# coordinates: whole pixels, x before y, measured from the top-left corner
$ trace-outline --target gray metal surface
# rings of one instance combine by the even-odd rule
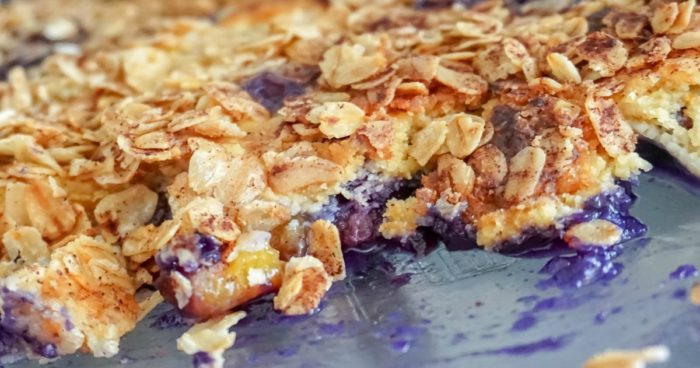
[[[387,272],[385,267],[373,267],[369,272],[336,285],[322,310],[312,317],[291,319],[269,318],[267,304],[257,304],[248,322],[236,328],[239,340],[236,347],[227,352],[227,366],[234,367],[458,367],[521,368],[578,367],[593,354],[612,348],[635,348],[662,343],[671,348],[671,361],[657,367],[690,368],[700,366],[700,309],[671,295],[678,289],[689,287],[694,280],[670,280],[668,274],[682,264],[700,265],[700,197],[691,193],[692,187],[658,172],[642,177],[634,213],[649,226],[648,240],[632,242],[620,258],[625,267],[623,273],[606,286],[598,284],[573,291],[570,296],[576,303],[534,313],[537,323],[527,331],[511,332],[511,326],[520,314],[533,308],[531,304],[519,298],[535,295],[540,299],[561,295],[564,291],[557,289],[538,290],[534,285],[544,277],[536,273],[545,262],[545,258],[511,258],[479,251],[451,252],[441,249],[416,262],[406,255],[391,256],[396,272]],[[148,327],[148,319],[123,340],[121,355],[112,359],[97,359],[81,356],[65,358],[49,367],[190,367],[190,358],[176,351],[175,340],[186,328],[178,328],[161,331]],[[526,354],[529,349],[522,345],[544,340],[554,345],[547,349]],[[601,314],[610,314],[603,323],[595,319]],[[497,353],[507,347],[511,354]],[[35,366],[26,362],[20,366]]]

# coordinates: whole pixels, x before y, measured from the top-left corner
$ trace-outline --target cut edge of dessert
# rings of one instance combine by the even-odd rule
[[[700,46],[695,2],[592,1],[566,7],[556,13],[511,1],[358,1],[294,1],[244,2],[222,8],[215,0],[191,6],[177,0],[170,9],[156,6],[139,12],[134,1],[110,2],[144,27],[132,29],[117,21],[113,30],[54,7],[33,14],[40,2],[9,3],[4,27],[16,27],[17,38],[0,45],[0,70],[8,79],[0,84],[0,178],[4,205],[0,225],[4,247],[0,249],[0,340],[7,351],[47,361],[79,350],[106,357],[117,354],[119,339],[163,299],[199,323],[178,340],[178,347],[203,367],[223,366],[223,352],[236,341],[228,330],[246,315],[233,309],[264,294],[275,293],[274,308],[287,316],[314,312],[333,282],[345,279],[344,251],[382,244],[424,254],[442,241],[451,249],[481,248],[510,254],[540,249],[558,238],[579,252],[598,251],[644,234],[646,227],[628,213],[635,198],[630,189],[637,175],[652,167],[635,152],[637,133],[661,145],[698,176],[693,100],[700,61],[694,49]],[[11,51],[29,43],[41,43],[41,55],[14,55]],[[183,16],[217,10],[215,17]],[[109,13],[95,4],[92,15]]]

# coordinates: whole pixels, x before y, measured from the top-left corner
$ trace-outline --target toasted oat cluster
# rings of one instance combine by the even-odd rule
[[[581,2],[461,0],[144,1],[25,0],[6,3],[0,17],[0,115],[0,233],[3,245],[0,249],[0,336],[8,354],[23,351],[44,361],[81,350],[103,357],[117,354],[119,339],[163,298],[199,322],[179,343],[199,366],[221,366],[221,353],[235,341],[227,329],[243,316],[228,312],[262,294],[275,293],[274,308],[287,315],[306,314],[316,309],[332,282],[345,278],[343,250],[385,244],[423,253],[439,242],[461,249],[477,246],[494,251],[527,251],[559,237],[575,248],[606,247],[640,234],[645,228],[627,214],[632,200],[624,183],[651,166],[635,153],[636,130],[677,153],[691,167],[694,162],[694,95],[699,82],[695,2],[604,0]],[[223,341],[201,345],[195,341],[209,325]],[[135,295],[145,285],[159,290],[144,299]]]

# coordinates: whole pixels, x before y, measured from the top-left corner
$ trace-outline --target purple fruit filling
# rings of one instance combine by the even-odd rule
[[[675,270],[669,274],[669,279],[680,280],[691,278],[698,276],[698,271],[695,266],[690,264],[680,266]]]
[[[561,287],[580,287],[600,281],[608,281],[619,275],[623,268],[622,264],[614,261],[621,253],[623,246],[618,244],[610,247],[583,246],[572,255],[558,255],[549,260],[539,273],[550,275],[550,278],[541,282],[540,287],[556,286]],[[622,229],[621,242],[642,236],[648,228],[628,213],[637,197],[632,192],[632,182],[621,182],[616,188],[608,192],[594,196],[587,201],[582,212],[574,215],[567,220],[567,226],[597,219],[602,219],[612,222]]]
[[[427,216],[423,217],[416,232],[404,238],[387,240],[382,238],[379,230],[388,199],[394,198],[406,198],[414,193],[419,184],[417,180],[386,180],[375,174],[367,173],[345,186],[351,200],[341,195],[332,198],[322,210],[310,216],[311,220],[322,218],[332,222],[338,227],[344,249],[365,248],[380,243],[389,243],[412,251],[422,256],[441,240],[449,250],[464,250],[476,248],[475,233],[473,226],[464,222],[459,215],[447,219],[433,207]],[[501,252],[514,255],[552,248],[554,245],[563,244],[562,238],[566,229],[573,225],[600,218],[612,222],[622,229],[621,242],[643,235],[647,228],[629,213],[636,197],[632,192],[632,182],[620,182],[613,190],[588,198],[582,211],[563,220],[559,226],[546,229],[536,228],[525,229],[519,236],[497,245],[495,249]],[[622,266],[611,261],[619,252],[615,246],[605,250],[583,245],[576,255],[568,257],[555,257],[544,271],[556,276],[558,282],[570,281],[574,284],[587,284],[591,279],[612,278],[620,272]]]
[[[219,262],[221,258],[220,248],[221,244],[218,240],[210,236],[199,233],[195,233],[188,236],[184,236],[178,237],[169,243],[164,249],[160,251],[156,257],[156,261],[162,271],[170,271],[175,270],[182,273],[188,274],[193,273],[201,267],[210,266]]]
[[[423,224],[419,229],[422,233],[427,234],[431,233],[441,240],[449,250],[464,250],[473,249],[477,247],[475,239],[475,231],[472,225],[467,224],[458,216],[452,219],[446,219],[433,210]]]
[[[30,334],[30,326],[37,322],[32,318],[37,315],[47,315],[49,312],[36,302],[34,296],[30,294],[13,291],[3,288],[2,293],[2,317],[0,321],[0,356],[9,353],[13,353],[20,351],[30,350],[35,354],[42,357],[50,359],[58,357],[58,353],[55,343],[45,340],[52,337],[47,335],[46,339]],[[67,318],[67,313],[62,313],[61,317],[66,319],[62,324],[67,327],[73,325]]]
[[[243,89],[250,94],[253,99],[265,107],[269,111],[273,113],[278,111],[283,105],[285,98],[292,96],[298,96],[304,94],[305,90],[304,86],[295,80],[273,72],[265,71],[247,80],[243,85]]]
[[[332,198],[322,210],[312,216],[312,219],[322,218],[332,222],[338,227],[342,243],[344,248],[365,248],[383,240],[379,231],[387,201],[392,198],[406,198],[416,191],[419,184],[417,180],[383,180],[374,174],[367,173],[346,185],[345,189],[351,194],[352,200],[340,195]]]
[[[630,214],[630,210],[637,198],[635,194],[631,191],[636,182],[627,182],[619,182],[617,187],[612,190],[592,197],[586,201],[582,212],[572,216],[568,221],[568,225],[572,225],[590,221],[596,219],[602,219],[613,223],[622,229],[622,234],[621,241],[625,241],[642,235],[646,233],[647,227]]]
[[[434,247],[440,239],[449,250],[463,250],[476,248],[475,230],[458,216],[448,220],[433,209],[423,218],[416,232],[408,237],[386,241],[379,233],[383,213],[388,199],[399,194],[404,198],[416,189],[416,181],[400,181],[364,184],[360,185],[360,180],[369,180],[364,177],[348,185],[349,191],[357,197],[366,199],[364,205],[357,200],[350,201],[342,197],[334,198],[326,208],[318,214],[332,221],[338,226],[345,249],[366,247],[372,243],[390,243],[422,255]],[[636,198],[632,192],[632,182],[621,182],[612,190],[592,197],[587,200],[582,211],[562,221],[563,226],[546,229],[531,228],[524,231],[518,237],[502,243],[495,248],[501,252],[517,255],[559,246],[566,249],[562,237],[567,227],[600,218],[609,221],[622,228],[621,242],[643,235],[647,228],[629,213]],[[614,261],[622,249],[621,244],[605,248],[583,245],[572,254],[554,256],[542,269],[541,273],[549,275],[549,279],[542,281],[539,287],[581,287],[599,281],[608,281],[619,275],[623,268],[622,264]]]
[[[16,357],[19,358],[23,352],[22,348],[22,344],[18,337],[14,334],[0,327],[0,365],[4,364],[6,360],[12,362]]]
[[[155,328],[159,330],[164,330],[174,328],[178,328],[191,326],[193,323],[193,321],[189,320],[183,316],[177,309],[170,309],[153,316],[151,319],[150,327]]]
[[[204,367],[209,365],[213,363],[215,361],[214,360],[211,356],[211,355],[205,352],[198,352],[194,354],[193,359],[193,366],[196,368]]]

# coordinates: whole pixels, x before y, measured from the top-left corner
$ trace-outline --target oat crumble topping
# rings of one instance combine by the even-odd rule
[[[225,1],[142,1],[26,0],[0,6],[0,92],[0,234],[0,281],[3,295],[31,295],[29,307],[11,305],[3,310],[23,310],[20,319],[56,330],[52,335],[32,328],[21,332],[56,351],[27,348],[29,355],[45,360],[83,350],[102,357],[117,354],[119,339],[162,298],[202,322],[177,342],[205,366],[222,366],[221,352],[234,343],[227,329],[244,316],[230,310],[260,295],[277,292],[274,307],[283,314],[306,314],[316,309],[332,282],[346,277],[342,249],[382,241],[401,244],[421,254],[433,239],[451,233],[488,250],[506,251],[539,232],[562,238],[572,246],[610,246],[626,239],[623,226],[603,218],[577,222],[570,220],[585,210],[586,201],[651,168],[635,151],[637,133],[660,144],[700,176],[700,113],[695,102],[700,81],[700,21],[694,1],[593,0],[545,6],[508,1],[311,0]],[[206,352],[191,341],[209,324],[222,336],[215,351]],[[143,284],[157,287],[161,292],[139,302],[134,295]]]

